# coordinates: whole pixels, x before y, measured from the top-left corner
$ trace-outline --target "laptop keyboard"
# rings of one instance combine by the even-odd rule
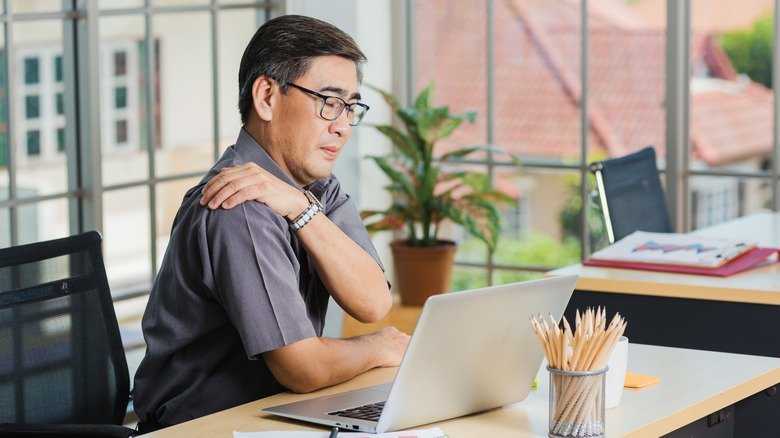
[[[334,415],[370,421],[378,421],[385,403],[385,401],[375,403],[356,407],[344,410],[330,412],[329,415]]]

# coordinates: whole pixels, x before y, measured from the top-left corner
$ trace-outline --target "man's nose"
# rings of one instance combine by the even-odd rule
[[[345,108],[342,112],[336,119],[331,122],[329,132],[337,134],[340,136],[344,136],[349,134],[352,127],[349,123],[349,111]]]

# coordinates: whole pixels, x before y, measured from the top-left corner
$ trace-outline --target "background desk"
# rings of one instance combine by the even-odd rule
[[[628,321],[627,335],[632,342],[690,348],[780,357],[780,264],[774,264],[725,278],[610,268],[590,267],[578,265],[551,271],[550,275],[579,274],[580,278],[566,312],[567,318],[573,318],[574,309],[604,305],[610,314],[619,311]],[[725,224],[697,231],[702,234],[731,238],[758,241],[760,246],[780,247],[780,213],[762,213],[741,218]]]
[[[739,402],[749,396],[780,382],[780,359],[632,344],[629,351],[629,371],[661,376],[661,383],[641,391],[625,390],[620,405],[606,413],[607,437],[645,437],[660,436],[676,430],[709,414]],[[268,415],[259,410],[264,407],[322,395],[341,392],[391,380],[396,372],[394,368],[374,369],[340,385],[304,395],[286,393],[259,400],[146,435],[150,437],[232,437],[232,431],[323,430],[327,429]],[[539,437],[547,435],[548,403],[547,371],[542,367],[539,376],[539,388],[531,392],[526,401],[486,412],[437,423],[450,437]],[[736,436],[757,436],[743,433],[737,428]],[[739,428],[739,411],[734,417]]]

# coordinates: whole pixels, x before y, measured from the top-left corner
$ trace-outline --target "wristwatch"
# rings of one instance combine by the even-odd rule
[[[316,214],[324,210],[323,204],[308,190],[303,190],[303,192],[309,201],[309,206],[299,215],[289,223],[291,228],[295,231],[298,231],[311,221]]]

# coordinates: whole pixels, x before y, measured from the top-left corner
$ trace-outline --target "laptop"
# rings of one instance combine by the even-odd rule
[[[577,275],[550,278],[432,296],[427,300],[393,382],[333,395],[266,408],[262,411],[281,416],[356,431],[379,433],[412,427],[457,417],[521,401],[526,398],[543,359],[543,353],[531,328],[529,316],[539,314],[561,318],[571,296]]]

